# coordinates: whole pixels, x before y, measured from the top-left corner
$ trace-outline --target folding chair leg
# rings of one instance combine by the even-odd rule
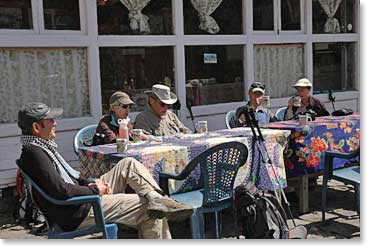
[[[117,236],[118,228],[117,224],[106,224],[106,233],[105,238],[108,239],[117,239]]]
[[[216,239],[220,239],[221,235],[221,215],[220,210],[219,212],[215,212],[215,216],[216,230]]]
[[[191,230],[192,238],[195,239],[203,239],[205,238],[204,227],[204,219],[203,215],[200,211],[196,210],[194,210],[194,212],[191,217]]]
[[[326,173],[325,172],[323,178],[322,195],[322,220],[324,223],[325,219],[325,215],[327,203],[327,191],[328,187],[327,186],[328,182],[328,178]]]
[[[360,186],[359,184],[354,186],[355,194],[355,204],[358,215],[360,215]]]

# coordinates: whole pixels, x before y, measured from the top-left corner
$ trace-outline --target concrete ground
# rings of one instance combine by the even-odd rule
[[[329,211],[326,215],[326,222],[321,222],[321,189],[322,179],[320,176],[317,181],[317,186],[309,193],[310,201],[310,212],[305,214],[300,214],[296,211],[298,207],[296,193],[289,193],[287,196],[292,205],[292,209],[296,224],[305,226],[308,231],[308,239],[360,239],[360,220],[358,215],[354,210],[354,192],[352,186],[347,186],[342,183],[335,181],[329,181],[328,202]],[[16,223],[11,213],[13,204],[11,198],[0,197],[0,239],[46,239],[46,232],[36,233],[35,228],[31,229],[26,228],[26,226]],[[171,223],[170,225],[173,238],[185,239],[190,238],[190,225],[188,219],[187,221],[178,223]],[[223,230],[222,237],[229,239],[235,239],[232,221],[233,221],[230,210],[223,212]],[[206,217],[206,238],[214,238],[213,219],[210,215]],[[124,238],[136,238],[136,233],[133,229],[120,228],[119,233],[119,237]],[[100,238],[101,234],[97,234],[89,236],[83,237],[80,239],[93,238]],[[291,219],[287,222],[292,227]]]

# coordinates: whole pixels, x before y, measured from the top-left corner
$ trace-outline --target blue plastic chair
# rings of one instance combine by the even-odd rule
[[[58,205],[76,205],[86,203],[91,203],[93,207],[94,216],[95,220],[95,225],[83,228],[77,229],[73,231],[63,231],[58,225],[47,219],[46,215],[45,217],[49,229],[48,234],[48,239],[70,239],[94,233],[103,232],[103,237],[106,239],[117,239],[117,234],[118,228],[116,223],[106,224],[105,221],[101,205],[100,196],[98,195],[94,195],[78,196],[65,200],[61,200],[55,199],[46,194],[28,175],[19,168],[19,169],[24,176],[30,183],[30,187],[35,188],[45,199],[51,203]],[[15,160],[18,167],[19,167],[19,160]],[[32,196],[32,200],[35,201]]]
[[[279,121],[284,121],[285,113],[287,109],[287,107],[282,107],[280,108],[276,111],[275,116]]]
[[[191,233],[193,238],[197,239],[201,239],[205,238],[204,227],[204,213],[208,213],[215,212],[216,238],[220,238],[221,230],[220,211],[233,206],[233,186],[239,168],[246,162],[248,155],[248,150],[246,146],[239,142],[229,142],[214,146],[202,153],[194,159],[184,168],[179,175],[160,172],[159,179],[160,187],[169,195],[168,182],[169,179],[180,180],[186,179],[198,164],[201,170],[201,176],[204,182],[203,189],[182,193],[172,194],[170,197],[182,203],[190,205],[195,209],[191,217]],[[236,217],[234,221],[236,224]]]
[[[73,145],[75,154],[78,155],[79,153],[78,151],[79,147],[87,145],[91,145],[93,141],[93,138],[96,132],[97,124],[93,124],[84,127],[78,131],[74,137]]]
[[[227,129],[235,128],[236,127],[235,120],[235,110],[230,110],[232,111],[227,112],[225,119],[225,121]]]
[[[360,149],[357,149],[355,152],[349,153],[330,152],[330,151],[325,152],[325,165],[323,175],[322,200],[322,221],[325,221],[325,214],[327,207],[327,193],[328,187],[327,187],[329,179],[334,179],[347,184],[351,184],[354,186],[355,194],[355,199],[356,209],[359,215],[360,209],[360,166],[355,166],[343,168],[337,170],[333,170],[333,158],[353,159],[360,156]]]

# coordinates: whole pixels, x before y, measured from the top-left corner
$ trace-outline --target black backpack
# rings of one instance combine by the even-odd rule
[[[44,227],[48,227],[44,216],[40,210],[33,201],[31,195],[31,190],[27,181],[18,169],[16,176],[16,187],[17,191],[16,194],[16,203],[14,207],[13,215],[15,219],[18,223],[22,223],[26,225],[30,229],[37,225],[42,224],[37,231],[45,229]]]
[[[287,223],[286,216],[283,209],[280,206],[276,198],[271,194],[258,190],[253,184],[250,183],[237,186],[235,190],[235,203],[238,231],[239,235],[243,235],[247,239],[287,239],[289,229]]]

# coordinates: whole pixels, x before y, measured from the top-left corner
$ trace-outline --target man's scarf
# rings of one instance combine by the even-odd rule
[[[49,156],[51,158],[54,165],[56,169],[66,183],[75,184],[75,183],[72,178],[77,179],[79,179],[81,173],[77,171],[72,168],[62,157],[57,151],[57,145],[55,141],[53,139],[49,140],[45,140],[41,138],[31,135],[24,135],[23,137],[22,135],[20,140],[23,147],[27,147],[31,145],[33,145],[41,147]]]

